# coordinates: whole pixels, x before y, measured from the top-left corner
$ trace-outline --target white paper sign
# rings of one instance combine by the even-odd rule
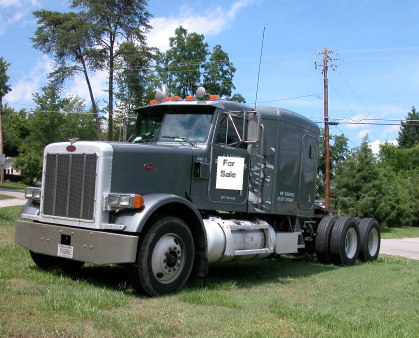
[[[217,166],[216,189],[239,190],[239,191],[243,190],[244,161],[244,158],[234,157],[229,157],[219,156]]]

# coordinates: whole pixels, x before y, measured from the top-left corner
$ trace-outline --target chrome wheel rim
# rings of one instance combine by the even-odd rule
[[[350,228],[346,234],[345,239],[345,251],[348,258],[352,258],[355,256],[357,249],[357,234],[355,229],[354,228]]]
[[[153,249],[151,264],[153,274],[158,281],[162,283],[169,283],[176,279],[182,272],[185,262],[184,258],[185,250],[185,245],[181,238],[175,234],[167,234],[160,238]]]
[[[369,234],[368,239],[368,251],[372,257],[373,256],[377,253],[379,242],[379,237],[378,230],[375,228],[373,228]]]

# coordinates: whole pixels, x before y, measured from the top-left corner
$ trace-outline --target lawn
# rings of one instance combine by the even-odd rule
[[[9,189],[19,190],[23,190],[28,186],[22,183],[10,182],[3,182],[5,183],[0,183],[0,188]]]
[[[361,264],[346,268],[319,264],[313,256],[286,256],[276,259],[225,264],[211,267],[209,277],[202,279],[192,279],[183,290],[177,294],[156,298],[148,298],[135,293],[122,267],[85,265],[77,274],[65,274],[59,270],[43,271],[37,268],[31,260],[27,251],[13,243],[14,232],[13,221],[21,207],[0,208],[0,337],[73,337],[82,338],[105,337],[218,337],[269,338],[273,337],[336,338],[417,337],[419,330],[419,274],[419,261],[383,256],[373,263]]]
[[[5,194],[0,194],[0,200],[13,199],[14,197],[13,196],[3,195]]]
[[[381,237],[384,239],[400,238],[411,237],[419,237],[419,227],[408,227],[390,228],[386,227],[381,229]]]

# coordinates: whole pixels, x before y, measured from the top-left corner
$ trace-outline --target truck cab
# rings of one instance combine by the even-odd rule
[[[45,147],[42,182],[42,188],[31,187],[26,190],[28,202],[23,208],[16,224],[16,242],[27,248],[36,264],[41,267],[79,268],[86,262],[97,264],[123,264],[129,266],[135,287],[148,295],[153,296],[177,291],[185,284],[192,272],[201,276],[207,275],[209,264],[236,260],[261,259],[274,255],[298,252],[307,248],[312,248],[321,219],[315,215],[315,185],[318,150],[319,128],[313,121],[290,111],[273,107],[250,107],[243,104],[222,100],[208,100],[199,95],[182,100],[178,98],[163,98],[160,94],[160,99],[147,106],[136,109],[137,119],[134,131],[127,142],[108,142],[74,141],[51,144]],[[360,249],[360,236],[357,224],[350,219],[348,229],[355,228],[351,249],[340,260],[347,265],[354,264]],[[335,222],[327,218],[327,230],[332,229]],[[375,259],[379,249],[375,245],[370,256]],[[338,248],[347,244],[346,237],[338,243]],[[331,242],[328,234],[323,241]]]

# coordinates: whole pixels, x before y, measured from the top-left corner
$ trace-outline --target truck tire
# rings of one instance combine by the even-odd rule
[[[84,264],[84,262],[77,261],[68,259],[36,253],[30,250],[30,254],[32,259],[38,267],[44,269],[55,268],[59,268],[65,271],[76,271],[80,269]]]
[[[178,218],[169,216],[163,216],[156,219],[145,235],[140,241],[137,260],[137,264],[134,274],[134,279],[135,287],[140,291],[151,297],[165,294],[174,293],[184,286],[190,276],[194,260],[194,241],[191,232],[185,223]]]
[[[381,238],[379,225],[377,220],[372,218],[366,218],[361,220],[359,224],[360,236],[360,247],[359,258],[361,261],[368,262],[375,261],[378,256],[380,248],[380,244]]]
[[[315,241],[315,250],[318,261],[323,264],[331,264],[332,262],[330,254],[330,243],[331,233],[336,221],[339,218],[336,216],[326,216],[321,220],[317,229],[317,233]]]
[[[330,244],[330,249],[332,262],[337,265],[347,266],[355,264],[356,260],[357,260],[360,247],[360,240],[359,229],[357,224],[353,217],[341,217],[336,221],[335,225],[332,230]]]

